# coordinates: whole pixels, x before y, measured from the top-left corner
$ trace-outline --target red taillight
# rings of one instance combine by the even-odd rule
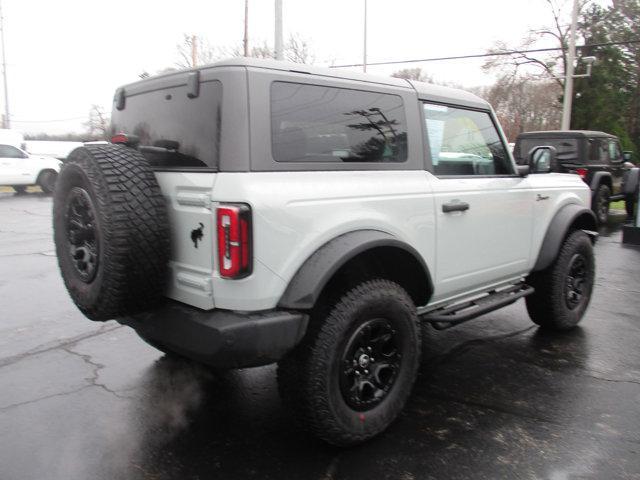
[[[219,273],[222,277],[236,279],[248,276],[252,272],[251,217],[251,211],[249,206],[241,204],[223,204],[217,208],[217,240]]]
[[[116,144],[123,144],[129,146],[135,147],[139,142],[139,138],[133,135],[128,135],[124,133],[119,133],[111,137],[111,143]]]
[[[577,170],[576,168],[576,172],[583,180],[586,178],[588,171],[587,169],[582,168],[578,168]]]

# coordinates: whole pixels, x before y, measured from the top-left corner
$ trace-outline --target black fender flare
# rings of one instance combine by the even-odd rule
[[[563,242],[573,225],[576,225],[588,234],[594,242],[597,236],[597,223],[595,215],[592,210],[584,206],[576,204],[569,204],[560,208],[551,221],[547,230],[534,267],[532,271],[540,271],[545,269],[551,265],[556,258]]]
[[[626,195],[637,195],[638,191],[638,187],[640,183],[640,168],[635,167],[627,171],[624,177],[622,192]]]
[[[414,248],[390,234],[376,230],[357,230],[339,236],[326,243],[315,251],[300,267],[289,283],[278,304],[279,308],[298,309],[312,309],[324,288],[335,273],[344,265],[359,254],[376,247],[394,247],[405,251],[412,255],[421,266],[424,271],[429,289],[433,292],[433,285],[429,271],[423,258]]]
[[[590,189],[594,192],[596,191],[601,183],[603,178],[609,178],[609,184],[612,185],[612,176],[610,172],[602,171],[598,171],[593,174],[590,185]]]

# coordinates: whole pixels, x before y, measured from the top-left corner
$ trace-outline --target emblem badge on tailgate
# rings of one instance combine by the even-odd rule
[[[203,231],[204,225],[201,223],[199,223],[199,227],[191,231],[191,240],[193,241],[195,249],[196,248],[198,248],[198,243],[203,237]]]

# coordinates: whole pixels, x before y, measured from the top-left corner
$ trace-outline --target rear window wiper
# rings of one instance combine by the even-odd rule
[[[179,142],[171,140],[156,140],[152,146],[142,145],[138,146],[138,150],[142,152],[153,153],[176,153],[179,149],[180,145]]]
[[[142,145],[138,147],[138,151],[145,153],[155,153],[159,154],[168,153],[176,153],[178,149],[172,149],[164,147],[154,146],[150,146]]]

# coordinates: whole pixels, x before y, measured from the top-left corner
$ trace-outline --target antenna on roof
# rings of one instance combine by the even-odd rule
[[[283,60],[283,15],[282,0],[275,0],[275,39],[274,43],[275,51],[275,56],[276,60]]]

